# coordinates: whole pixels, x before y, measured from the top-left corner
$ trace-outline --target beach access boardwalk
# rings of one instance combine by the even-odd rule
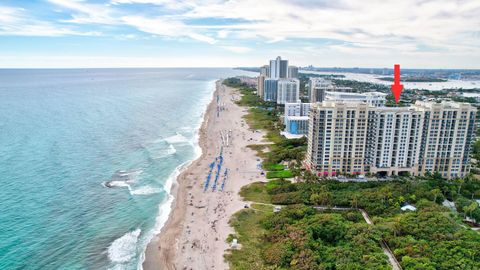
[[[402,268],[400,264],[397,260],[393,253],[389,247],[385,240],[382,239],[380,243],[384,253],[388,256],[390,264],[392,265],[392,269],[395,270],[401,270]],[[361,209],[359,209],[359,210],[367,223],[367,224],[372,225],[374,225],[373,221],[370,218],[368,214],[365,210]]]

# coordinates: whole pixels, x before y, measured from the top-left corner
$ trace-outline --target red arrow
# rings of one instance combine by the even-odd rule
[[[400,66],[399,64],[395,64],[394,67],[394,83],[391,87],[394,98],[396,103],[398,103],[400,100],[400,96],[403,89],[403,85],[401,84],[400,83]]]

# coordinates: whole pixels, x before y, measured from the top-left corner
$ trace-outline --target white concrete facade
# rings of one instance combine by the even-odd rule
[[[277,104],[282,104],[299,102],[299,93],[300,95],[299,80],[297,79],[280,79],[282,80],[278,80],[277,93],[277,101],[276,99]]]
[[[287,78],[288,72],[288,60],[282,60],[280,56],[279,56],[274,60],[270,60],[270,70],[269,72],[270,78],[275,79],[283,78]]]
[[[287,77],[290,78],[298,78],[298,72],[299,74],[298,67],[294,66],[288,66],[288,72]]]
[[[326,91],[324,101],[332,101],[355,102],[365,102],[370,105],[376,107],[380,107],[385,106],[386,102],[386,98],[387,94],[379,92],[354,93],[348,92],[338,92]]]
[[[310,109],[311,103],[304,103],[298,102],[296,103],[285,103],[285,117],[290,116],[308,116],[309,111]]]
[[[307,116],[286,116],[285,119],[285,124],[286,128],[285,129],[285,133],[295,135],[305,135],[305,137],[308,133],[308,127],[309,117]]]
[[[321,102],[324,100],[325,96],[325,92],[328,91],[333,90],[334,88],[332,81],[324,79],[325,78],[318,78],[314,77],[309,79],[309,86],[308,91],[309,101],[310,103]]]

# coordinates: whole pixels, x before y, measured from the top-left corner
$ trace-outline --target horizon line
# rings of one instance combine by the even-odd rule
[[[121,66],[119,67],[0,67],[0,70],[11,70],[34,69],[97,69],[183,69],[187,68],[206,69],[216,69],[220,68],[229,69],[260,68],[262,66],[236,66],[234,67],[224,66],[166,66]],[[361,67],[357,66],[353,67],[338,67],[340,66],[327,67],[311,66],[314,68],[319,69],[393,69],[394,68],[386,67]],[[402,70],[461,70],[480,71],[480,68],[413,68],[402,68]],[[304,67],[299,67],[300,70],[309,71],[316,71],[314,70],[307,70],[308,66]],[[255,72],[253,71],[243,70],[249,72]]]

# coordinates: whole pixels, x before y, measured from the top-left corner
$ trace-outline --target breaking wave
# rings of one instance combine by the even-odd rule
[[[141,232],[140,228],[135,230],[127,233],[121,237],[115,240],[108,248],[108,257],[112,262],[117,263],[126,263],[135,258],[137,250],[137,243]]]

